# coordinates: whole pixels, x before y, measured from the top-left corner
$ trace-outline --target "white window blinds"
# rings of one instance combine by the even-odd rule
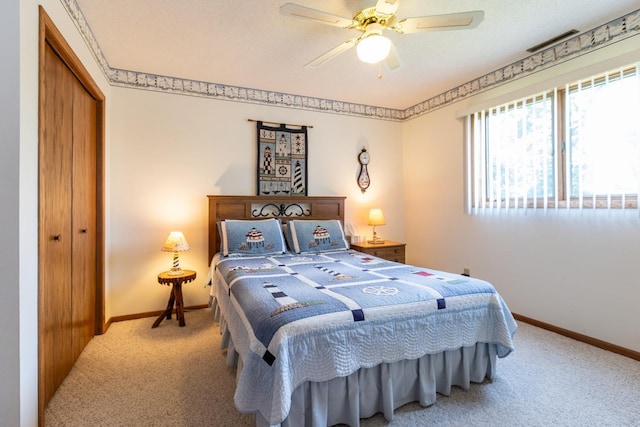
[[[472,114],[467,117],[467,157],[468,179],[467,204],[469,213],[515,209],[584,208],[637,208],[640,189],[640,78],[636,64]]]

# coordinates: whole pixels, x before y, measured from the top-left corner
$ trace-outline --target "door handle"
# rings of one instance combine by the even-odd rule
[[[61,235],[59,234],[52,236],[52,240],[57,241],[61,241]]]
[[[80,231],[82,234],[86,234],[88,233],[88,229],[84,228],[85,229],[81,229]]]

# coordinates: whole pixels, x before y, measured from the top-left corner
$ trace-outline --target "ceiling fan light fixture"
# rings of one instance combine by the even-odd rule
[[[365,37],[358,42],[357,51],[358,58],[362,61],[367,63],[374,64],[386,59],[389,54],[391,47],[391,41],[386,37],[374,33]]]

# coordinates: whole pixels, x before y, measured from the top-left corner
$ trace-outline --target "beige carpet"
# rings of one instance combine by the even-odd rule
[[[151,330],[152,318],[113,323],[107,333],[92,340],[50,403],[45,414],[45,426],[253,426],[253,417],[237,413],[233,404],[235,371],[225,366],[225,353],[219,349],[220,336],[209,309],[186,312],[186,327],[179,328],[175,319],[163,321],[158,328]],[[515,337],[516,352],[505,359],[498,360],[498,371],[493,381],[473,385],[469,391],[456,388],[450,397],[439,396],[436,404],[426,409],[412,403],[396,410],[395,418],[390,424],[380,415],[362,421],[362,426],[588,426],[640,426],[640,363],[520,322],[520,328]]]

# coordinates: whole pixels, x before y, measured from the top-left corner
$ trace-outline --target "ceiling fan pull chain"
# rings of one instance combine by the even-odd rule
[[[379,72],[377,77],[378,79],[382,79],[381,63],[381,62],[378,63],[379,67]]]

